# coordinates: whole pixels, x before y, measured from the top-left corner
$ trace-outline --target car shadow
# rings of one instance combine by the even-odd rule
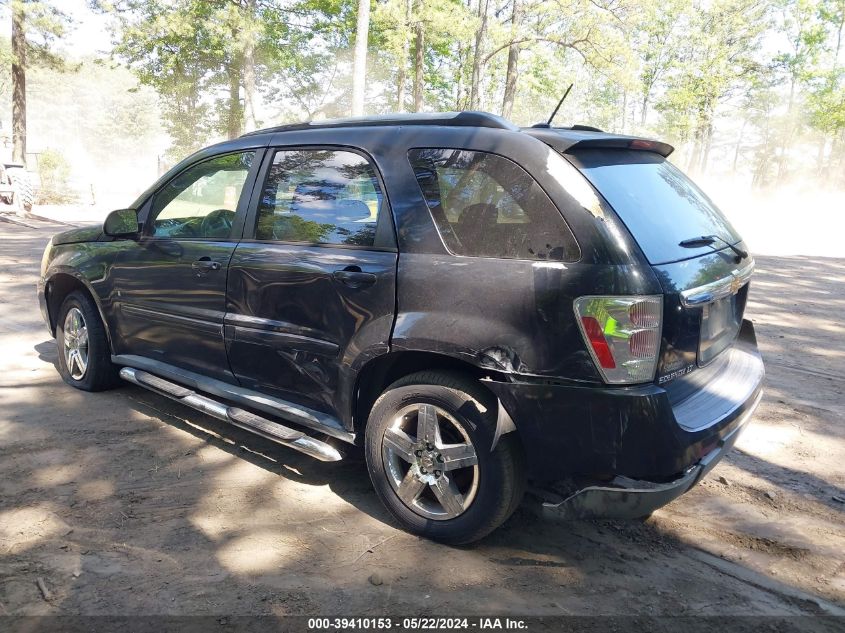
[[[38,355],[38,359],[46,363],[50,363],[58,372],[58,353],[55,340],[49,339],[35,345],[34,348]]]
[[[139,387],[128,385],[111,394],[86,394],[86,406],[94,410],[100,407],[91,397],[120,404],[120,419],[133,421],[131,425],[116,427],[103,417],[109,444],[113,441],[125,457],[144,448],[151,451],[145,465],[157,466],[163,443],[183,445],[186,454],[204,461],[202,479],[186,481],[177,506],[157,506],[159,485],[175,485],[172,466],[169,480],[149,482],[149,472],[130,473],[118,488],[119,514],[109,515],[120,531],[136,522],[170,521],[162,543],[151,539],[146,545],[153,560],[177,566],[192,561],[189,550],[215,552],[213,578],[229,575],[235,583],[255,582],[244,570],[258,569],[267,583],[282,583],[287,575],[313,569],[311,547],[323,547],[324,540],[331,544],[321,560],[346,571],[360,569],[366,581],[372,564],[389,574],[397,588],[404,585],[403,569],[426,569],[432,557],[454,570],[470,569],[461,578],[472,579],[474,567],[488,564],[509,581],[503,586],[478,585],[472,591],[501,600],[514,583],[513,601],[525,600],[517,588],[528,582],[567,588],[576,602],[583,598],[580,578],[601,578],[621,591],[631,577],[652,578],[670,564],[701,571],[702,563],[695,558],[696,544],[680,538],[659,521],[561,521],[538,518],[533,499],[528,497],[505,524],[481,541],[462,547],[449,547],[400,533],[392,544],[381,547],[399,526],[373,493],[361,451],[350,450],[342,462],[323,463]],[[301,508],[303,516],[283,525],[253,522],[272,515],[273,490],[295,495],[295,503],[321,497],[301,492],[301,488],[326,488],[344,503],[328,514],[317,508]],[[215,474],[239,468],[238,462],[250,463],[273,477],[253,477],[255,488],[244,487],[236,515],[216,506],[219,495]],[[269,570],[238,552],[263,535],[272,535],[269,552],[280,543],[303,543],[291,551],[278,571]],[[64,494],[66,488],[90,490],[105,484],[95,458],[88,481],[76,474],[75,481],[56,489]],[[83,570],[92,576],[114,565],[114,553],[83,555]],[[216,451],[213,457],[186,438],[177,440],[160,425],[183,432]],[[72,610],[85,602],[88,590],[84,587],[69,594],[67,605]],[[38,351],[51,363],[56,349],[46,341]],[[738,591],[748,587],[735,578],[720,579],[713,589],[726,582]],[[85,421],[80,439],[88,446],[92,423]],[[401,558],[381,558],[389,548],[402,547]],[[665,608],[667,597],[652,597],[653,605]],[[749,589],[743,601],[759,599],[756,590]],[[757,573],[737,563],[737,574]],[[216,533],[214,526],[225,520],[224,530]],[[91,456],[109,454],[94,447]],[[564,600],[548,594],[545,600]],[[372,527],[370,519],[386,527]],[[299,534],[309,529],[306,541]],[[258,499],[270,499],[264,506]]]
[[[730,459],[731,464],[746,471],[750,474],[764,479],[774,486],[781,489],[791,489],[798,493],[810,492],[814,500],[834,511],[845,514],[845,502],[835,499],[845,500],[845,489],[837,485],[832,481],[822,479],[806,471],[800,471],[759,457],[737,447],[731,454]]]
[[[315,436],[332,444],[344,457],[340,462],[322,462],[297,451],[231,425],[142,388],[127,385],[123,388],[130,394],[131,407],[144,416],[152,417],[179,430],[189,433],[207,444],[285,479],[313,486],[326,486],[352,506],[379,521],[399,527],[377,498],[372,488],[362,450],[358,447],[324,436]]]

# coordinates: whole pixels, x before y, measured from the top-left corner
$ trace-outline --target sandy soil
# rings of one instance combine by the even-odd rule
[[[582,614],[695,615],[716,614],[845,614],[845,342],[841,316],[845,308],[845,259],[760,256],[747,315],[755,321],[768,372],[766,394],[755,420],[734,451],[701,485],[645,522],[554,522],[537,520],[528,501],[504,527],[473,548],[447,548],[398,531],[372,492],[364,465],[358,459],[327,466],[133,387],[100,394],[84,394],[63,384],[55,370],[56,350],[41,321],[33,293],[40,256],[48,237],[62,227],[35,220],[30,228],[0,222],[0,347],[4,366],[0,376],[0,614]],[[44,600],[37,579],[47,586],[51,598]]]

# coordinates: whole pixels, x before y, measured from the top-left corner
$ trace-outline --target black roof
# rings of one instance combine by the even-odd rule
[[[478,111],[462,111],[458,112],[423,113],[397,113],[371,116],[342,118],[303,122],[261,129],[246,133],[241,137],[246,137],[283,132],[335,128],[391,126],[442,126],[494,128],[514,132],[524,132],[541,140],[563,153],[576,148],[615,148],[649,150],[667,157],[674,149],[670,144],[638,137],[607,133],[591,126],[577,125],[570,127],[550,127],[544,124],[526,128],[521,128],[504,118],[494,114]]]

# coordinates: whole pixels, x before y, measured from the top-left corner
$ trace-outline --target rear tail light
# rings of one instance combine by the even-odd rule
[[[593,359],[606,383],[626,384],[647,382],[653,380],[659,351],[662,316],[662,295],[652,296],[587,296],[576,299],[574,305],[579,327]]]

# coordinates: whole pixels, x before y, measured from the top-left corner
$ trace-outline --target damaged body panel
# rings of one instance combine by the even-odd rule
[[[546,377],[574,383],[600,383],[601,379],[580,338],[572,304],[576,297],[591,294],[598,282],[619,288],[621,294],[652,294],[661,292],[655,277],[648,275],[631,275],[632,267],[575,263],[566,264],[494,259],[442,257],[401,254],[399,261],[398,313],[392,339],[393,350],[424,350],[452,356],[482,368],[525,377]]]
[[[595,481],[609,481],[619,476],[656,482],[671,481],[692,467],[738,426],[738,420],[753,407],[762,392],[763,368],[751,322],[745,320],[739,339],[733,348],[711,366],[702,370],[702,380],[711,388],[690,390],[685,395],[654,384],[618,388],[582,386],[533,381],[491,382],[488,386],[499,398],[514,420],[529,454],[534,456],[529,465],[535,480],[550,481],[566,476]]]

